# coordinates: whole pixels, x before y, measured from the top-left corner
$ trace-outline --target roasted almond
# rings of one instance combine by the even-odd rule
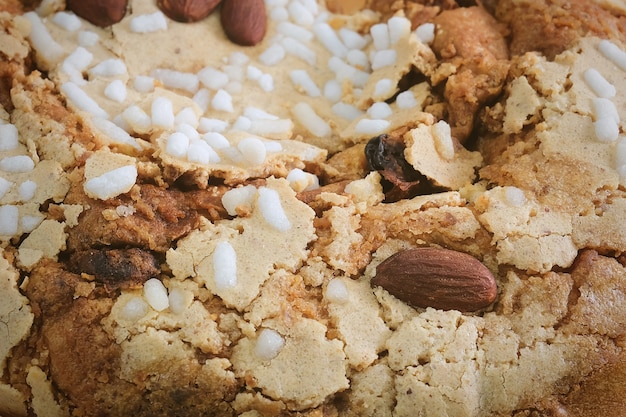
[[[441,248],[424,247],[405,250],[392,255],[377,266],[375,277],[371,280],[372,285],[380,286],[399,299],[414,307],[424,308],[429,307],[445,310],[457,310],[465,312],[477,311],[487,307],[494,302],[497,294],[497,287],[495,279],[490,270],[477,259],[465,253]]]
[[[267,17],[264,0],[223,0],[221,8],[221,24],[225,33],[230,40],[235,43],[244,46],[251,46],[255,45],[261,41],[265,35],[267,24]]]
[[[106,27],[118,22],[125,16],[128,4],[128,0],[66,0],[66,8],[74,13],[78,16],[83,18],[93,24],[102,27]]]
[[[203,19],[206,17],[220,4],[221,0],[158,0],[157,5],[162,12],[172,19],[181,22],[195,22]]]

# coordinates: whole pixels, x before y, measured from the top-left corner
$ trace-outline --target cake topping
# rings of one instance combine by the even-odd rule
[[[182,22],[193,22],[201,20],[208,16],[221,2],[221,0],[158,0],[157,5],[166,15],[174,20]]]
[[[67,8],[72,11],[77,15],[98,26],[104,27],[109,26],[118,22],[125,16],[128,5],[128,0],[66,0]]]
[[[379,285],[395,296],[413,306],[422,308],[431,307],[445,310],[476,311],[487,307],[495,300],[497,293],[496,281],[492,273],[474,257],[460,252],[437,248],[417,248],[396,253],[381,263],[376,268],[376,274],[372,281],[372,285]]]

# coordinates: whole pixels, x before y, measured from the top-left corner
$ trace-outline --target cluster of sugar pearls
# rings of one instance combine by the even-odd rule
[[[151,93],[156,83],[173,90],[180,90],[193,95],[193,99],[203,112],[207,111],[210,105],[214,111],[230,113],[234,111],[232,93],[239,93],[243,91],[242,82],[246,79],[256,81],[267,93],[273,90],[273,80],[270,74],[263,73],[260,69],[252,65],[246,66],[250,58],[240,52],[233,52],[225,61],[225,65],[220,69],[209,67],[204,68],[195,74],[161,68],[154,69],[150,75],[142,75],[135,78],[134,87],[139,93]],[[93,65],[93,55],[84,45],[80,45],[60,64],[60,70],[70,78],[63,84],[61,90],[71,103],[80,110],[86,112],[99,119],[109,119],[110,115],[91,97],[81,87],[87,83],[83,75],[86,71],[92,78],[113,78],[104,90],[105,97],[118,103],[123,103],[127,96],[127,85],[120,79],[128,76],[124,61],[115,58],[107,59]],[[151,117],[133,103],[112,120],[126,132],[142,134],[151,133],[158,129],[172,129],[174,118],[168,100],[164,98],[156,98],[153,103]],[[240,131],[244,126],[252,134],[270,134],[289,135],[292,128],[291,121],[275,117],[251,118],[242,116],[237,127]],[[131,31],[146,33],[167,29],[167,20],[160,11],[149,15],[136,16],[131,23]],[[195,135],[191,135],[189,150],[186,154],[191,161],[201,163],[219,162],[219,158],[214,150],[204,142],[194,141]],[[130,136],[118,131],[113,137],[124,143],[137,147]],[[55,42],[49,34],[38,16],[34,15],[32,19],[39,23],[49,42]],[[64,21],[74,15],[56,13],[52,20]],[[180,151],[175,138],[181,139],[181,135],[176,135],[170,148],[175,154]],[[112,127],[101,121],[99,125],[109,127],[104,133],[108,134],[113,131]],[[88,45],[93,46],[99,40],[91,38]],[[257,162],[261,157],[256,155],[252,159]],[[62,26],[69,31],[68,24]],[[225,142],[220,140],[220,145]]]
[[[601,73],[594,68],[589,68],[584,72],[583,77],[589,88],[593,91],[596,96],[592,100],[592,106],[594,121],[594,127],[597,140],[608,143],[615,142],[615,165],[622,181],[626,180],[626,138],[620,132],[620,125],[621,121],[619,112],[612,99],[619,93],[613,84],[607,81]],[[598,45],[599,50],[605,58],[612,62],[615,66],[623,71],[626,77],[626,52],[613,42],[608,40],[601,40]]]
[[[278,192],[268,187],[261,187],[257,188],[251,185],[230,189],[222,197],[222,204],[230,216],[236,216],[242,213],[249,213],[253,209],[258,209],[267,223],[273,228],[279,231],[284,232],[291,229],[291,223],[284,209]]]
[[[144,317],[149,313],[151,309],[158,312],[162,312],[168,310],[175,314],[181,314],[188,308],[190,301],[190,295],[187,290],[176,287],[169,289],[164,285],[162,281],[156,278],[151,278],[146,281],[143,286],[143,290],[141,295],[130,297],[121,310],[121,317],[125,320],[134,322]]]
[[[20,151],[19,135],[16,127],[10,123],[0,121],[0,237],[13,237],[19,233],[32,231],[42,220],[41,216],[21,215],[19,203],[28,203],[34,196],[38,187],[37,183],[29,179],[24,180],[17,184],[12,178],[32,172],[35,167],[35,161],[29,156]],[[10,190],[17,186],[17,199],[7,200]]]
[[[596,137],[600,142],[613,142],[618,139],[620,132],[620,118],[619,113],[612,100],[617,95],[617,89],[596,69],[591,67],[584,72],[583,77],[588,86],[596,96],[593,100],[593,106],[594,126]],[[614,43],[608,40],[603,40],[598,43],[598,48],[602,54],[619,68],[626,73],[626,52],[621,49]]]
[[[342,84],[350,82],[357,97],[368,80],[372,72],[393,65],[396,61],[398,52],[394,47],[400,39],[410,34],[411,22],[403,17],[393,17],[386,23],[380,23],[372,26],[369,34],[365,35],[344,27],[336,31],[328,22],[328,13],[320,11],[316,2],[293,0],[271,0],[266,2],[271,19],[277,22],[277,36],[270,42],[270,46],[261,54],[260,59],[265,65],[277,65],[289,54],[296,56],[311,67],[317,66],[317,57],[314,49],[309,46],[312,41],[317,41],[332,55],[326,64],[335,77],[327,81],[323,86],[315,84],[307,69],[295,69],[290,72],[290,78],[296,89],[311,97],[324,97],[331,101],[334,114],[350,121],[363,116],[363,112],[351,104],[342,102]],[[315,109],[307,103],[303,102],[293,107],[293,117],[312,134],[319,137],[328,136],[332,131],[330,124],[316,114]],[[377,134],[386,130],[390,124],[387,119],[391,113],[386,103],[380,102],[368,110],[367,116],[358,121],[355,131],[366,134]],[[434,36],[434,25],[428,24],[418,28],[415,33],[419,40],[430,43]],[[391,80],[379,80],[377,89],[380,95],[392,89]],[[414,107],[416,103],[408,97],[411,93],[407,91],[399,102],[405,107]],[[369,55],[365,50],[370,47]]]

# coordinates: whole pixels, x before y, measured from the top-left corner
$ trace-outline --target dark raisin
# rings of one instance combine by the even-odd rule
[[[383,179],[382,183],[385,196],[385,202],[392,202],[407,198],[411,198],[417,195],[432,192],[434,189],[428,178],[413,168],[406,160],[404,156],[405,144],[401,137],[384,134],[370,139],[365,148],[365,152],[368,170],[373,171],[377,171],[382,175]]]

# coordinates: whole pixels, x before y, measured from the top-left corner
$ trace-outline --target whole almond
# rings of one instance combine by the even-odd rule
[[[102,27],[106,27],[118,22],[125,16],[128,4],[128,0],[66,0],[66,8],[86,20],[95,25]]]
[[[497,287],[495,279],[490,270],[474,257],[464,253],[446,249],[426,247],[405,250],[392,255],[377,266],[375,277],[371,280],[372,285],[380,286],[399,299],[414,307],[424,308],[429,307],[445,310],[457,310],[465,312],[477,311],[487,307],[494,302],[497,294]]]
[[[223,0],[221,8],[221,22],[224,32],[231,41],[242,46],[251,46],[255,45],[261,41],[265,35],[267,24],[267,17],[264,0]]]
[[[203,19],[206,17],[220,4],[221,0],[158,0],[157,5],[162,12],[172,19],[181,22],[195,22]]]

